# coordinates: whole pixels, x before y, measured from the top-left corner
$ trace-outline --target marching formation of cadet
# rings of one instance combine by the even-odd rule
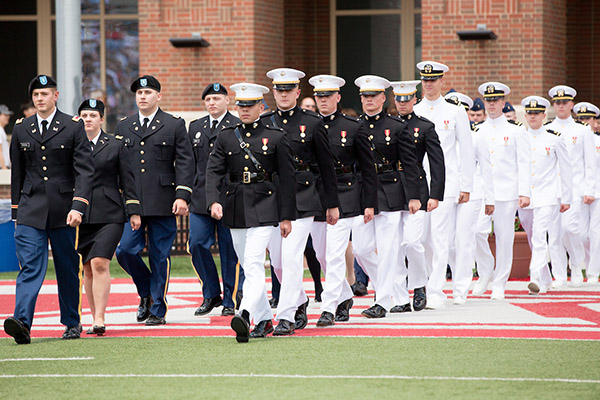
[[[452,273],[452,303],[464,305],[468,295],[485,296],[491,285],[491,300],[504,300],[506,283],[511,272],[515,216],[519,216],[532,250],[528,288],[531,295],[581,283],[598,284],[600,269],[600,155],[600,109],[591,103],[574,103],[575,89],[561,84],[549,90],[551,102],[535,93],[521,100],[528,128],[514,120],[515,109],[506,100],[511,88],[500,82],[485,82],[478,87],[483,101],[453,90],[443,97],[444,76],[450,67],[432,60],[416,64],[422,80],[391,82],[381,76],[365,75],[355,80],[364,113],[356,119],[338,111],[345,79],[327,74],[310,77],[317,113],[298,107],[303,71],[279,67],[268,72],[277,108],[265,114],[264,96],[271,89],[254,83],[235,83],[228,88],[235,93],[236,118],[228,111],[229,91],[220,82],[207,85],[202,94],[208,116],[192,122],[187,130],[183,119],[160,110],[161,84],[153,75],[143,75],[131,84],[139,112],[120,121],[112,137],[101,131],[105,104],[90,98],[79,107],[80,118],[65,115],[56,108],[57,84],[50,76],[38,75],[28,86],[37,114],[16,122],[10,149],[12,167],[12,212],[16,225],[15,242],[21,270],[18,274],[14,315],[4,321],[4,330],[19,344],[29,344],[34,308],[48,263],[48,239],[52,246],[58,283],[63,339],[77,339],[82,334],[80,289],[83,270],[95,324],[86,333],[102,336],[110,282],[107,266],[115,251],[119,263],[131,276],[141,298],[135,320],[149,326],[166,324],[171,249],[177,229],[176,216],[190,215],[189,252],[205,298],[193,315],[203,316],[222,305],[221,315],[229,317],[238,342],[274,335],[291,335],[308,325],[308,297],[303,288],[303,255],[309,236],[325,277],[318,327],[328,327],[349,320],[354,296],[347,279],[345,253],[351,239],[356,260],[371,281],[375,303],[361,314],[368,318],[446,307],[445,283],[448,266]],[[281,286],[275,317],[268,301],[264,266],[267,253]],[[222,288],[210,249],[218,239],[221,258]],[[391,86],[398,117],[385,113],[386,91]],[[493,229],[496,240],[496,257],[492,256],[487,239]],[[552,106],[557,118],[543,124]],[[141,252],[148,248],[149,266],[142,261]],[[424,96],[420,102],[416,96],[420,84]],[[473,268],[480,276],[472,287]]]

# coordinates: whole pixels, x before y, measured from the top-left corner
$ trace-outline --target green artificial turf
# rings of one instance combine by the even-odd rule
[[[364,338],[270,338],[237,344],[233,338],[93,338],[71,341],[52,339],[35,339],[32,345],[18,346],[10,339],[0,339],[0,359],[36,357],[95,357],[89,361],[48,361],[0,362],[0,376],[15,374],[251,374],[353,376],[478,377],[599,380],[598,356],[600,343],[591,341],[572,341],[500,339]],[[119,377],[105,378],[96,377],[48,378],[0,378],[0,397],[59,399],[69,398],[104,399],[112,398],[129,399],[184,399],[191,398],[214,399],[261,399],[279,397],[298,399],[499,399],[586,399],[599,398],[600,382],[554,382],[409,379],[361,379],[351,378],[320,379],[261,377]]]

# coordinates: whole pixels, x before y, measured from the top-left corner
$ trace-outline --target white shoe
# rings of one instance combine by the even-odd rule
[[[589,286],[595,285],[599,283],[599,279],[598,276],[588,276],[587,279],[586,285],[591,285]]]
[[[571,269],[571,286],[574,287],[580,287],[583,282],[583,278],[582,269],[576,267]]]
[[[554,289],[561,289],[565,288],[567,284],[566,281],[560,280],[555,280],[554,282],[553,280],[552,287]]]
[[[535,281],[531,281],[528,285],[527,287],[530,295],[536,295],[540,292],[540,288],[536,282]]]
[[[539,284],[539,294],[546,294],[551,287],[551,284]]]
[[[492,290],[491,299],[494,300],[501,300],[505,298],[504,291],[505,290],[499,289],[494,289]]]
[[[454,296],[453,303],[455,305],[464,305],[466,302],[466,296],[464,296],[456,295],[458,296]]]
[[[476,282],[472,290],[472,295],[479,296],[484,294],[487,290],[488,285],[491,278],[492,277],[482,278],[484,277],[479,277],[479,278]]]
[[[432,309],[432,310],[444,308],[444,301],[438,297],[436,296],[434,297],[428,297],[427,300],[426,309]]]

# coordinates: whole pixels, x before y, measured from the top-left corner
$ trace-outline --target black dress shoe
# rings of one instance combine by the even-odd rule
[[[368,290],[365,284],[361,282],[355,282],[351,287],[354,295],[357,296],[364,296],[368,295]]]
[[[166,324],[166,321],[164,317],[159,317],[154,315],[150,315],[146,321],[145,325],[148,326],[153,326],[162,325]]]
[[[147,296],[140,299],[140,303],[138,309],[136,318],[138,322],[142,322],[146,320],[151,315],[150,312],[150,308],[153,303],[151,296]]]
[[[332,313],[328,312],[323,312],[317,322],[316,326],[319,327],[324,327],[331,326],[335,325],[334,320],[334,316]]]
[[[350,298],[339,304],[336,309],[335,317],[335,321],[340,322],[344,322],[349,320],[349,312],[351,308],[353,305],[353,300],[354,299]]]
[[[361,313],[362,315],[368,318],[382,318],[386,316],[386,310],[381,306],[377,304],[376,304],[369,308],[369,309],[365,310]]]
[[[273,324],[271,320],[262,320],[264,321],[260,321],[250,333],[250,338],[264,338],[273,331]]]
[[[393,307],[390,309],[390,313],[396,313],[413,312],[409,303],[406,304],[402,305],[397,305]]]
[[[271,298],[269,301],[270,307],[273,309],[277,308],[279,301],[279,299],[277,298]]]
[[[28,327],[21,321],[13,317],[8,317],[4,322],[4,329],[7,334],[13,337],[17,344],[30,344],[31,341],[30,336],[30,331]]]
[[[293,323],[289,321],[285,320],[280,320],[279,323],[275,329],[273,333],[274,336],[284,336],[293,335],[295,332],[295,327]]]
[[[62,339],[67,340],[75,339],[79,339],[82,331],[82,327],[80,323],[79,325],[66,328],[62,336]]]
[[[420,288],[415,288],[414,290],[413,301],[413,309],[416,311],[420,311],[426,308],[427,303],[426,290],[425,286]]]
[[[232,329],[236,332],[236,341],[240,343],[244,343],[248,342],[250,334],[249,325],[247,318],[243,318],[243,313],[234,316],[231,321],[230,325]]]
[[[211,312],[214,308],[222,305],[222,300],[220,296],[219,297],[209,298],[204,298],[203,302],[195,311],[194,315],[197,316],[205,315]]]
[[[305,328],[308,322],[307,316],[306,314],[306,310],[309,303],[309,302],[308,298],[307,300],[304,304],[300,305],[296,311],[294,321],[295,329],[296,329],[300,330]]]
[[[93,333],[97,335],[98,336],[102,336],[105,334],[106,330],[105,326],[98,326],[94,325],[92,328]]]
[[[221,316],[231,316],[235,315],[235,311],[234,308],[228,307],[223,307],[222,311],[221,312]]]
[[[91,335],[95,334],[94,331],[93,327],[90,327],[86,332],[87,335]]]

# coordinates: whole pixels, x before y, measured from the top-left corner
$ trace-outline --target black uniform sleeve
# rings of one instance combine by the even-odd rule
[[[325,207],[329,209],[339,207],[340,204],[338,196],[336,179],[333,159],[326,130],[323,124],[319,123],[313,138],[313,150],[319,169],[325,192]]]
[[[281,214],[280,219],[283,220],[294,220],[296,217],[296,190],[295,169],[291,146],[290,146],[287,135],[283,135],[279,142],[277,149],[277,169],[280,179]],[[335,194],[337,199],[337,188]]]
[[[118,155],[119,169],[119,179],[125,200],[126,208],[126,212],[128,216],[136,214],[141,214],[141,207],[139,199],[136,192],[135,180],[131,164],[131,160],[123,143],[119,143],[119,151]]]
[[[359,164],[362,176],[362,185],[363,197],[365,202],[364,207],[367,208],[373,208],[377,207],[377,180],[373,156],[367,132],[362,123],[360,123],[353,147],[356,158]]]
[[[425,149],[429,161],[431,178],[430,185],[430,198],[436,199],[442,201],[444,200],[445,180],[445,167],[443,151],[434,125],[432,124],[425,133],[424,140],[425,138]]]
[[[399,132],[398,143],[398,152],[399,158],[403,167],[407,185],[406,189],[408,198],[409,200],[420,199],[420,190],[419,179],[420,169],[417,161],[416,150],[408,129],[408,124],[404,123],[401,132]]]
[[[210,213],[210,208],[213,203],[219,203],[221,198],[219,188],[221,188],[227,170],[226,159],[226,154],[224,148],[224,135],[218,134],[214,144],[214,149],[210,154],[208,160],[206,172],[206,181],[205,186],[207,211]]]
[[[193,152],[187,131],[183,119],[178,119],[177,122],[175,135],[176,147],[175,159],[176,179],[176,198],[185,200],[189,204],[191,200],[192,188],[194,180],[194,176],[195,168]]]
[[[11,141],[10,148],[11,170],[11,213],[12,219],[17,219],[18,206],[25,176],[25,158],[21,151],[19,146],[20,138],[18,127],[15,127]]]
[[[83,120],[79,120],[76,124],[74,136],[73,166],[75,178],[75,185],[73,199],[71,209],[85,214],[87,211],[92,192],[93,184],[94,169],[91,150],[84,128]]]

